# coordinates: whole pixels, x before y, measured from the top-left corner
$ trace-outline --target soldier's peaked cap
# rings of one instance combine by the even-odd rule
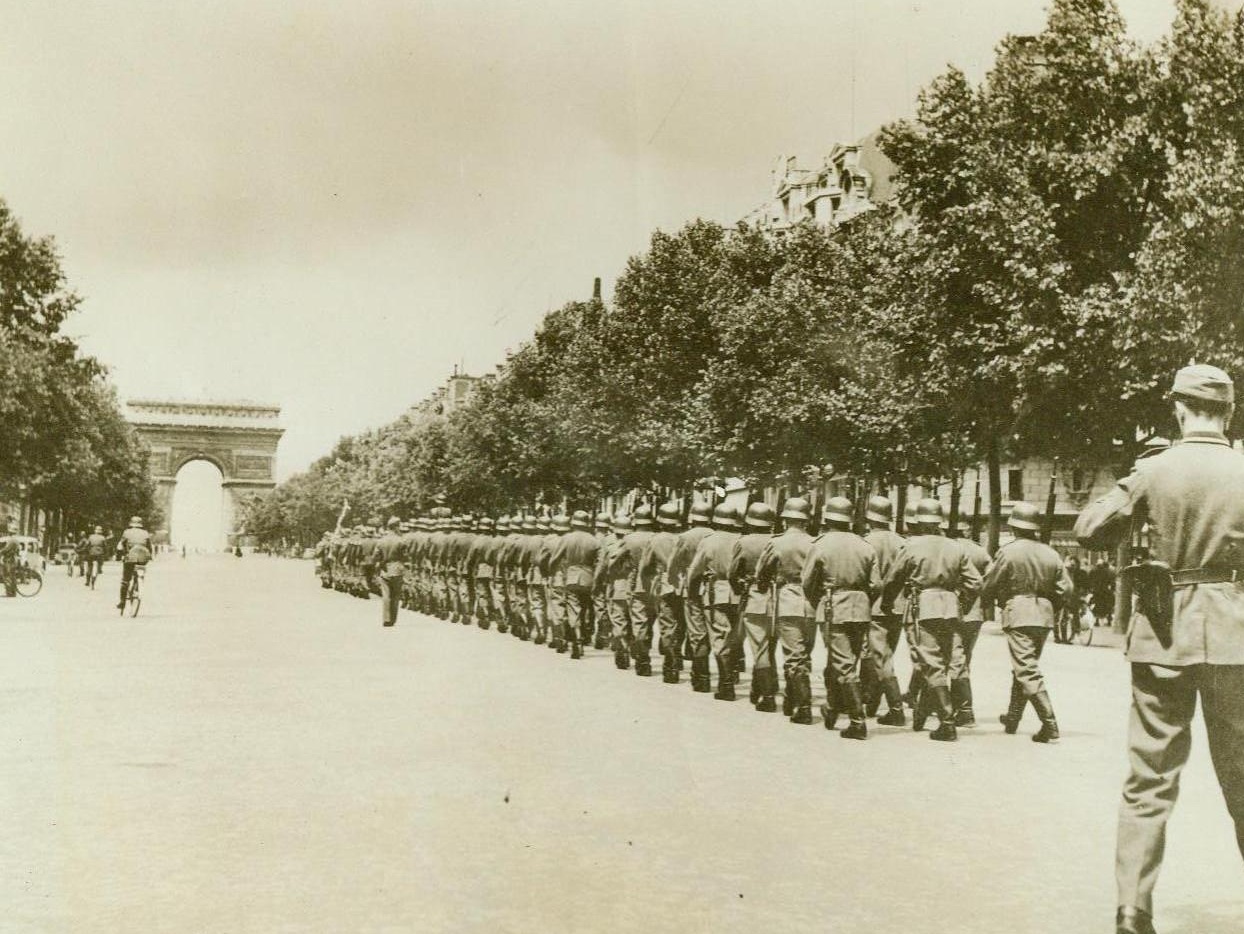
[[[893,519],[893,505],[887,497],[878,495],[869,498],[866,507],[866,520],[888,524]]]
[[[1203,364],[1194,364],[1181,369],[1176,373],[1170,395],[1174,397],[1206,401],[1221,404],[1234,404],[1234,388],[1232,379],[1226,372],[1214,366]]]

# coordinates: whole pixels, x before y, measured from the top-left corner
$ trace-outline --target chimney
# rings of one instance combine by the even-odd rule
[[[594,280],[593,293],[593,300],[598,302],[601,301],[601,278],[597,276]]]

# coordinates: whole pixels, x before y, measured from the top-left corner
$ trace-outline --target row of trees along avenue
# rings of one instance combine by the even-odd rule
[[[688,489],[705,476],[736,476],[795,488],[808,465],[825,465],[873,484],[952,477],[983,462],[991,475],[991,545],[996,544],[1000,514],[999,464],[1032,456],[1059,456],[1065,464],[1126,470],[1147,439],[1174,431],[1162,394],[1174,369],[1190,360],[1211,361],[1239,374],[1244,358],[1244,20],[1217,12],[1204,0],[1180,0],[1171,32],[1151,47],[1133,43],[1112,0],[1053,0],[1043,33],[1003,41],[991,71],[977,84],[952,67],[920,92],[914,117],[883,128],[880,146],[898,168],[896,199],[831,230],[809,224],[779,236],[697,220],[674,233],[657,232],[619,275],[612,303],[572,302],[548,314],[535,334],[461,407],[443,417],[412,412],[379,430],[351,437],[250,511],[250,529],[262,538],[308,541],[335,524],[344,499],[358,518],[413,513],[441,500],[458,510],[496,510],[562,501],[591,508],[601,494],[632,489]]]
[[[82,353],[63,328],[81,300],[68,286],[53,240],[26,236],[7,204],[0,200],[0,503],[11,504],[24,532],[49,531],[48,545],[92,522],[114,529],[123,528],[127,517],[136,512],[149,518],[153,528],[160,518],[153,515],[154,488],[148,472],[147,453],[125,419],[100,362]]]

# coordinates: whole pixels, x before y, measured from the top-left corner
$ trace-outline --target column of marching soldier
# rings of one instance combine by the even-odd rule
[[[788,498],[779,514],[762,502],[746,507],[692,505],[687,516],[674,502],[618,514],[484,517],[456,516],[443,506],[424,517],[326,534],[316,551],[322,585],[359,596],[382,595],[384,626],[395,624],[399,606],[461,624],[491,628],[580,659],[586,645],[613,650],[616,668],[650,676],[654,634],[666,684],[678,684],[687,659],[692,690],[732,702],[749,644],[753,660],[750,700],[759,712],[776,711],[778,643],[783,649],[783,712],[794,724],[812,723],[811,657],[818,630],[828,649],[821,717],[828,730],[845,714],[844,738],[865,739],[868,716],[887,726],[906,726],[905,704],[912,709],[912,727],[922,731],[931,715],[939,721],[929,738],[954,741],[958,728],[975,726],[970,666],[986,600],[998,608],[1013,667],[1010,703],[999,721],[1014,734],[1029,702],[1041,720],[1034,741],[1055,742],[1060,733],[1039,665],[1042,648],[1073,586],[1056,551],[1037,540],[1038,510],[1029,503],[1017,503],[1008,522],[1016,537],[991,557],[960,525],[946,537],[942,506],[931,498],[907,507],[907,538],[892,531],[893,504],[875,495],[866,503],[867,535],[853,533],[854,504],[838,496],[824,504],[821,536],[810,535],[811,505],[805,498]],[[901,690],[892,660],[905,637],[914,670],[906,693]],[[717,691],[713,691],[710,662],[716,659]]]

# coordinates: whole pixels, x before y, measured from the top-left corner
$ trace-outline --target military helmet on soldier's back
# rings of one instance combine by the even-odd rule
[[[676,526],[681,524],[681,514],[678,506],[673,503],[665,503],[660,506],[657,511],[657,521],[660,525],[669,527]]]
[[[745,523],[748,527],[767,530],[772,528],[774,523],[774,510],[764,502],[757,502],[749,505],[746,510]]]
[[[893,505],[889,498],[881,495],[874,495],[869,498],[866,505],[866,521],[888,525],[893,519]]]
[[[811,511],[811,504],[804,497],[790,497],[784,502],[780,518],[799,521],[810,521]]]
[[[1015,530],[1034,531],[1040,530],[1039,518],[1040,512],[1035,505],[1023,501],[1014,503],[1008,521],[1008,526]]]

